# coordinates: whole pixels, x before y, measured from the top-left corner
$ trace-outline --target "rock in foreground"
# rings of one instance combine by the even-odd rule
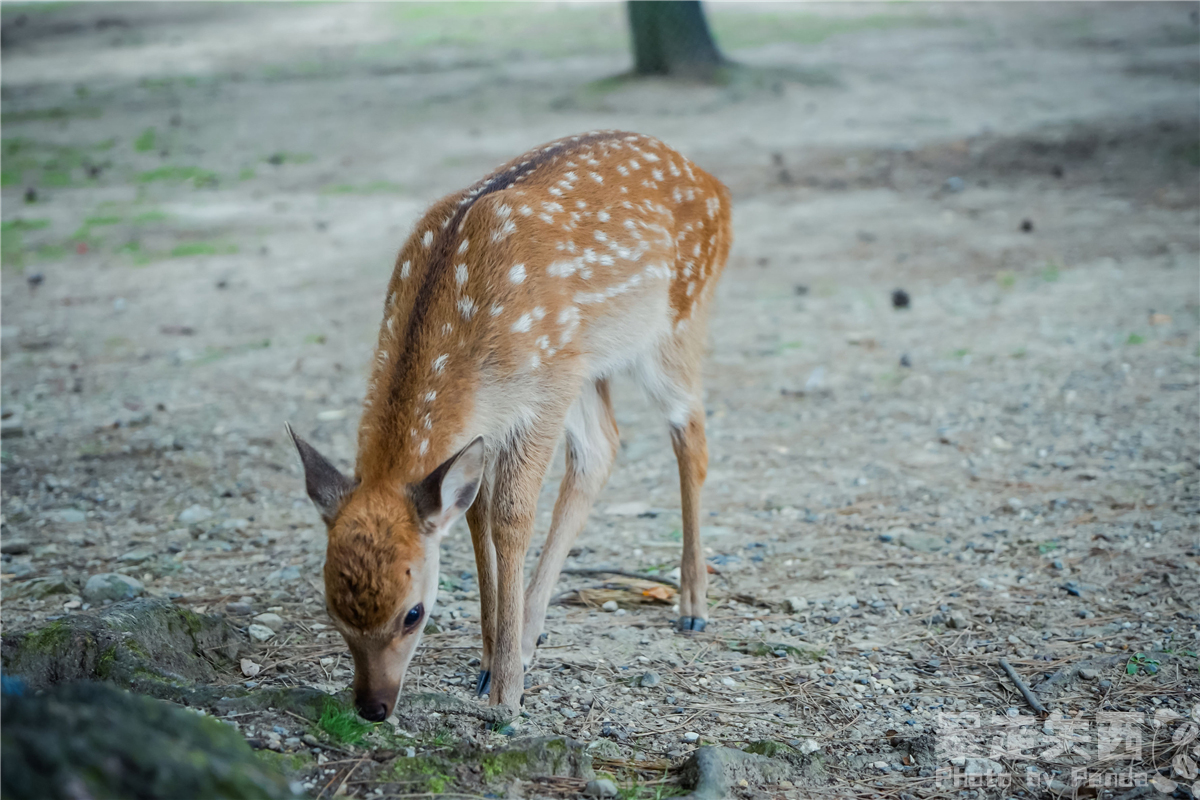
[[[212,798],[270,800],[295,797],[283,776],[258,759],[236,730],[217,721],[150,698],[134,695],[104,684],[79,683],[56,687],[41,695],[5,694],[2,701],[3,730],[0,734],[3,768],[0,784],[5,800],[72,800],[76,798],[135,797],[145,800],[184,800],[188,798]]]

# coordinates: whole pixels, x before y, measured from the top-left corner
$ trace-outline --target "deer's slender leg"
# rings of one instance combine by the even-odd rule
[[[697,403],[683,424],[671,426],[671,436],[680,474],[683,530],[683,546],[681,568],[680,613],[678,628],[683,631],[703,631],[707,623],[707,569],[700,543],[700,504],[701,492],[707,471],[707,451],[703,408]]]
[[[524,673],[521,657],[521,639],[524,614],[524,561],[532,537],[539,491],[553,453],[556,437],[539,431],[516,431],[497,455],[491,506],[491,531],[496,553],[497,581],[495,616],[495,637],[491,661],[491,682],[490,703],[519,707],[524,689]],[[546,424],[543,430],[558,431],[561,416],[551,424]]]
[[[547,606],[566,556],[584,524],[592,506],[608,478],[619,446],[619,437],[612,411],[607,382],[602,380],[586,387],[568,412],[566,419],[566,473],[562,481],[547,539],[533,576],[526,590],[521,652],[524,669],[529,670],[544,625]]]
[[[477,697],[489,693],[491,674],[490,669],[496,634],[496,606],[497,576],[496,553],[490,527],[490,482],[485,480],[474,503],[466,515],[475,554],[480,601],[480,614],[482,645],[480,669],[476,687]]]

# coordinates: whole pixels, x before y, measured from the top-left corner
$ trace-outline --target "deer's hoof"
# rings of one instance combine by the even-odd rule
[[[548,639],[548,633],[544,632],[539,635],[535,646],[539,646],[545,644]]]
[[[707,623],[706,619],[699,617],[691,617],[685,616],[678,619],[677,624],[677,630],[684,632],[700,632],[705,630]]]
[[[490,694],[491,674],[490,670],[481,670],[477,679],[476,692],[476,697],[481,697]]]

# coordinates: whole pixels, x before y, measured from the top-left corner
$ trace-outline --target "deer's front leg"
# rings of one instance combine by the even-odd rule
[[[524,613],[524,561],[532,538],[539,489],[553,451],[554,439],[539,438],[516,441],[497,458],[492,500],[491,527],[496,556],[497,576],[495,618],[495,638],[491,659],[491,681],[490,704],[503,704],[515,709],[521,704],[524,688],[524,672],[521,655],[521,642]]]
[[[475,554],[480,603],[480,615],[482,646],[480,669],[476,686],[477,697],[488,694],[490,689],[492,656],[494,651],[496,632],[497,577],[496,553],[490,526],[490,488],[485,481],[475,502],[466,514]]]
[[[693,410],[686,424],[672,427],[671,435],[680,474],[683,530],[683,549],[681,566],[680,615],[678,626],[681,631],[704,631],[707,624],[707,569],[700,543],[700,497],[707,470],[707,451],[703,409],[698,407]]]

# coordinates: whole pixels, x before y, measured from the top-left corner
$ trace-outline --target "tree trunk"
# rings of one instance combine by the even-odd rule
[[[727,63],[719,51],[712,37],[699,0],[630,0],[627,4],[632,37],[635,64],[634,73],[638,75],[666,75],[707,80],[712,78],[717,68]]]

